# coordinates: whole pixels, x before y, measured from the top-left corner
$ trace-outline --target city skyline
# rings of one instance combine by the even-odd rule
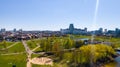
[[[74,24],[68,24],[70,25],[66,28],[61,28],[58,30],[25,30],[21,28],[17,29],[18,28],[8,29],[4,28],[0,28],[1,32],[2,30],[7,31],[57,31],[66,30],[64,29],[69,30],[71,26],[72,25],[73,25],[73,28],[75,30],[85,30],[86,28],[86,31],[96,31],[102,29],[104,31],[115,31],[116,29],[120,30],[119,28],[111,29],[113,30],[104,28],[101,27],[97,29],[92,30],[88,30],[88,28],[87,27],[81,28],[76,28],[74,25]]]
[[[0,28],[5,28],[8,30],[13,30],[14,28],[18,29],[29,30],[59,30],[62,28],[68,28],[69,24],[73,23],[76,29],[77,28],[82,28],[82,29],[87,26],[88,30],[93,30],[91,26],[92,26],[94,15],[95,10],[96,0],[74,0],[76,1],[70,0],[50,0],[52,1],[47,0],[43,1],[45,0],[16,0],[1,0],[0,3],[0,10],[1,8],[0,15]],[[111,30],[115,30],[115,28],[120,28],[119,21],[120,23],[120,18],[119,20],[120,14],[120,8],[119,10],[120,3],[119,5],[120,1],[118,0],[100,0],[99,3],[98,11],[96,21],[96,25],[95,23],[96,29],[102,28]]]

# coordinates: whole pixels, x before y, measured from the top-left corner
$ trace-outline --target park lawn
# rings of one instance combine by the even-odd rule
[[[15,63],[16,67],[26,67],[26,58],[27,58],[26,54],[20,54],[16,55],[0,55],[0,67],[12,67],[13,63],[14,65]]]
[[[68,67],[66,63],[65,64],[53,63],[53,66],[47,65],[42,65],[32,64],[32,67]]]
[[[6,42],[6,45],[7,47],[17,42]]]
[[[7,42],[7,40],[5,46],[7,47],[15,43],[16,42]],[[3,43],[4,42],[0,42],[0,49],[3,49],[4,48]]]
[[[39,47],[40,48],[37,48],[34,52],[40,51],[44,50],[43,49]]]
[[[55,66],[46,65],[42,65],[32,64],[32,67],[53,67]]]
[[[14,53],[21,52],[25,52],[25,49],[22,43],[20,42],[18,43],[12,47],[7,50],[7,53]]]
[[[36,46],[37,48],[37,42],[34,40],[30,40],[32,41],[28,41],[26,42],[29,47],[31,50],[35,48]]]
[[[42,55],[36,54],[32,54],[31,57],[32,58],[38,57]]]
[[[42,65],[32,64],[32,67],[51,67],[53,66],[46,65]]]

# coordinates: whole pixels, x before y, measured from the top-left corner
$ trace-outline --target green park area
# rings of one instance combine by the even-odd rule
[[[9,42],[4,41],[0,42],[0,49],[3,49],[15,43],[13,42]]]
[[[0,67],[13,67],[11,66],[16,65],[16,67],[25,67],[26,65],[26,54],[16,54],[14,55],[0,55],[0,61],[1,59],[0,63]]]
[[[80,39],[85,38],[91,39],[91,36],[73,35],[69,35],[66,37],[49,37],[38,39],[33,39],[26,41],[27,45],[30,49],[31,50],[36,53],[44,52],[47,53],[43,55],[39,54],[32,54],[32,58],[37,57],[50,57],[53,61],[53,66],[47,65],[42,65],[32,64],[32,67],[78,67],[82,66],[83,67],[87,67],[93,64],[94,65],[109,64],[105,66],[108,67],[108,65],[112,65],[107,63],[113,61],[115,54],[116,56],[115,48],[119,48],[120,46],[120,41],[119,43],[120,38],[109,37],[101,36],[95,36],[95,41],[107,42],[111,43],[109,44],[110,45],[101,43],[93,44],[85,44],[83,40],[77,40],[76,42],[76,39]],[[14,64],[17,67],[26,67],[27,60],[27,56],[24,45],[20,41],[18,42],[11,42],[3,41],[1,42],[0,43],[0,67],[12,67]]]
[[[0,67],[4,67],[2,66],[7,67],[13,67],[11,66],[16,65],[16,67],[25,67],[26,63],[26,57],[28,56],[26,56],[24,47],[21,42],[10,42],[4,41],[0,43],[1,50],[0,51]],[[2,49],[3,49],[3,50],[2,51]]]

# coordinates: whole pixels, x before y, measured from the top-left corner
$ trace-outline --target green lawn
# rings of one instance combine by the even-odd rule
[[[42,65],[32,64],[32,67],[52,67],[54,66],[46,65]]]
[[[27,45],[28,45],[30,49],[35,49],[33,48],[37,47],[37,43],[36,40],[29,40],[28,42],[27,40]]]
[[[41,55],[37,54],[33,54],[32,53],[31,58],[39,57]]]
[[[5,42],[5,44],[3,42],[0,42],[0,49],[2,49],[9,46],[15,43],[16,42]],[[5,47],[3,46],[5,45]]]
[[[0,67],[12,67],[13,63],[14,65],[15,63],[16,67],[26,67],[26,54],[21,54],[17,55],[3,55],[1,56],[0,54]]]
[[[54,63],[53,66],[47,65],[42,65],[32,64],[32,67],[68,67],[66,63],[64,64]]]
[[[3,54],[8,53],[14,53],[21,52],[25,52],[25,49],[21,42],[18,42],[17,44],[12,47],[7,49],[3,51],[0,51],[2,54],[5,53]]]
[[[25,51],[25,49],[21,42],[18,43],[14,46],[8,49],[8,53],[12,53],[23,52]]]

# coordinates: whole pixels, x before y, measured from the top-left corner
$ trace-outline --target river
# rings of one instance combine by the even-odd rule
[[[120,67],[120,56],[119,56],[115,58],[114,57],[114,62],[111,62],[105,65],[105,67]],[[119,54],[120,54],[120,52],[116,52]]]

